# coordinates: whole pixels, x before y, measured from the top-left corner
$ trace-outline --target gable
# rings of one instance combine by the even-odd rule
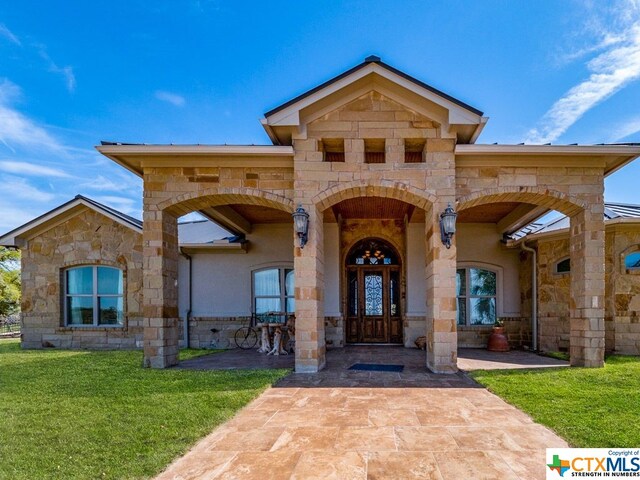
[[[308,136],[319,138],[391,138],[399,136],[403,138],[440,138],[441,123],[434,118],[439,112],[429,117],[413,110],[391,99],[377,91],[371,90],[363,95],[311,121],[306,127]]]
[[[332,112],[372,91],[376,91],[387,98],[441,124],[443,131],[456,137],[458,143],[473,143],[479,134],[487,120],[480,111],[381,62],[379,58],[373,57],[358,66],[281,106],[268,112],[262,121],[263,125],[273,142],[280,145],[289,144],[294,133],[304,132],[308,124]]]
[[[142,222],[92,200],[88,198],[78,195],[72,200],[1,236],[0,237],[0,245],[14,247],[23,247],[29,239],[48,231],[87,211],[93,211],[101,217],[114,223],[120,225],[137,233],[142,234]]]

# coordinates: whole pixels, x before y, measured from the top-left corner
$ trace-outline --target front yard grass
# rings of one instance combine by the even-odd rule
[[[99,352],[53,350],[21,351],[18,340],[1,340],[0,345],[0,478],[23,479],[74,478],[149,478],[158,473],[177,456],[183,453],[200,438],[231,416],[275,381],[287,374],[287,370],[201,371],[141,369],[142,354],[138,351]],[[203,351],[181,351],[182,358],[197,356]]]
[[[640,442],[640,357],[612,356],[607,358],[604,369],[562,368],[527,370],[499,370],[470,372],[472,377],[491,391],[527,413],[536,421],[551,428],[575,447],[626,448],[637,448]]]

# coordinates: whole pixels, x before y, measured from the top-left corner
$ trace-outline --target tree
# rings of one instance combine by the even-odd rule
[[[20,252],[16,250],[11,250],[4,247],[0,247],[0,316],[7,316],[20,310],[20,295],[21,291],[20,274]]]

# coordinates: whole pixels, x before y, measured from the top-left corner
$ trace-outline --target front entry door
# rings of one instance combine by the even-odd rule
[[[402,343],[401,326],[401,319],[399,313],[399,293],[398,270],[390,268],[377,269],[369,267],[356,267],[348,270],[349,295],[348,302],[347,331],[347,342],[352,343]]]
[[[346,342],[351,343],[402,343],[402,323],[400,311],[400,267],[394,257],[394,262],[385,262],[384,258],[392,259],[389,253],[386,257],[381,253],[382,259],[369,260],[365,263],[357,260],[363,256],[355,256],[355,262],[347,266],[347,291]],[[374,250],[367,248],[366,252],[380,252],[381,248]]]

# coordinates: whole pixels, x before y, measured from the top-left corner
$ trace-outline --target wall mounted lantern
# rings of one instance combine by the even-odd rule
[[[301,205],[299,205],[295,212],[292,215],[294,223],[294,228],[299,240],[299,245],[302,249],[307,242],[308,237],[308,233],[309,215]]]
[[[452,207],[449,203],[444,212],[440,216],[440,220],[441,240],[448,250],[451,245],[451,240],[456,230],[456,222],[457,214]]]

